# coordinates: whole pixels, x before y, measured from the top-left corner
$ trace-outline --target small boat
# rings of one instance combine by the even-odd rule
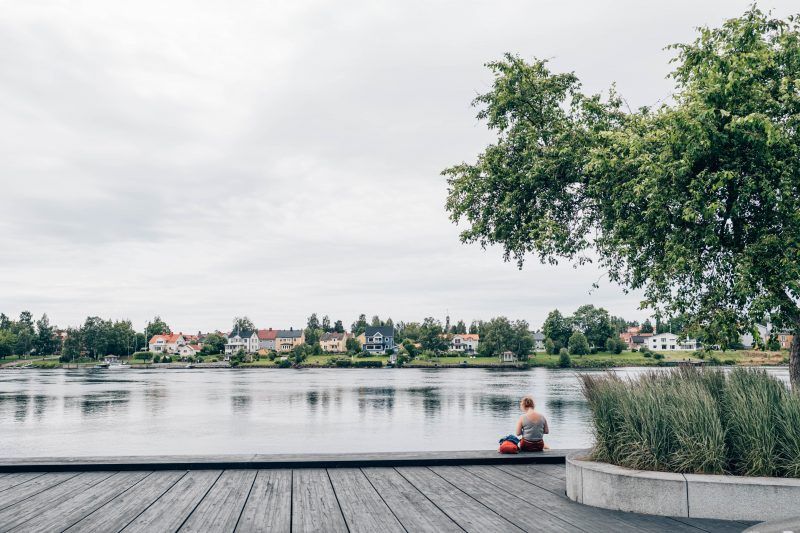
[[[185,366],[184,368],[188,369],[192,369],[196,367],[192,364],[190,363],[186,365]]]
[[[108,369],[110,365],[111,364],[107,363],[103,362],[105,363],[98,363],[94,365],[94,368],[99,369]]]
[[[107,368],[116,370],[125,369],[129,368],[129,366],[123,363],[109,363]]]

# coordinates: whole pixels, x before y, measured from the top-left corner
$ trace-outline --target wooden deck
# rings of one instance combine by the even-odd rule
[[[565,499],[565,465],[512,463],[488,465],[434,466],[376,466],[336,468],[263,468],[227,469],[19,472],[0,474],[0,531],[44,532],[191,531],[215,532],[290,531],[372,532],[435,531],[517,532],[522,531],[631,531],[726,532],[743,531],[750,523],[656,517],[601,510],[576,504]]]

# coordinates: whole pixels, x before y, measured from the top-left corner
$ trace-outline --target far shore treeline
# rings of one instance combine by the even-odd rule
[[[333,320],[326,314],[320,319],[317,313],[310,314],[304,329],[305,342],[292,351],[291,360],[299,365],[309,356],[326,354],[319,341],[325,333],[350,333],[346,347],[346,354],[368,356],[354,339],[370,326],[392,327],[395,333],[396,350],[402,364],[418,357],[438,357],[448,354],[450,337],[460,334],[477,334],[480,340],[473,355],[477,357],[495,357],[510,351],[517,360],[524,361],[537,352],[562,356],[562,366],[570,366],[569,357],[598,353],[619,354],[629,348],[619,335],[633,328],[644,334],[672,333],[687,335],[687,322],[683,317],[639,322],[611,315],[606,309],[584,304],[571,315],[564,315],[557,309],[550,312],[542,325],[534,330],[526,320],[511,320],[502,316],[487,320],[451,321],[449,315],[444,322],[430,316],[419,322],[399,322],[374,316],[369,321],[364,313],[346,329],[343,320]],[[81,326],[60,328],[50,322],[46,313],[36,321],[30,311],[23,311],[16,320],[0,312],[0,359],[10,358],[57,357],[64,363],[83,359],[94,360],[111,355],[149,357],[148,342],[154,335],[177,333],[159,315],[149,321],[143,330],[136,330],[130,320],[113,320],[89,315]],[[204,333],[197,331],[179,333],[201,337],[199,356],[212,356],[224,353],[228,332],[258,329],[249,317],[235,317],[229,328]],[[742,349],[741,345],[729,345],[726,349]]]

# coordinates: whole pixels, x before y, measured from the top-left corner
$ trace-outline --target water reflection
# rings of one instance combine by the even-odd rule
[[[479,397],[474,400],[474,406],[478,412],[489,412],[494,415],[501,416],[509,416],[519,409],[519,399],[500,395],[491,394]]]
[[[231,396],[231,403],[232,409],[235,414],[244,414],[248,412],[251,407],[252,399],[249,394],[245,394],[239,393]]]
[[[85,416],[90,417],[110,414],[113,411],[115,415],[123,415],[127,408],[129,400],[130,391],[120,390],[114,390],[100,393],[91,393],[84,395],[80,403],[81,412]]]
[[[61,455],[111,455],[346,452],[475,449],[494,449],[498,438],[509,433],[519,415],[518,400],[531,393],[552,427],[547,442],[555,448],[588,446],[591,441],[588,413],[575,372],[538,369],[527,371],[492,371],[476,369],[402,370],[319,369],[301,371],[242,371],[190,370],[110,372],[60,369],[20,373],[0,371],[0,454],[7,457]],[[626,369],[619,372],[629,376],[640,370]]]

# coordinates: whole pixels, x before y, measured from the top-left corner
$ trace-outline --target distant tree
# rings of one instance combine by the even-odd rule
[[[34,326],[33,317],[30,311],[22,311],[17,322],[17,328],[18,332],[25,331],[29,331],[32,335],[34,332]]]
[[[223,353],[227,339],[224,337],[216,333],[210,333],[204,338],[201,353],[205,355],[213,355]]]
[[[469,327],[469,329],[468,333],[473,334],[477,334],[479,333],[477,321],[472,321]]]
[[[167,334],[171,331],[169,326],[157,314],[153,320],[148,323],[145,329],[145,337],[148,342],[155,335],[162,335]]]
[[[351,327],[351,332],[357,336],[365,332],[366,328],[369,324],[367,322],[365,314],[361,314],[356,322],[353,323]]]
[[[559,352],[555,348],[555,344],[553,340],[549,338],[545,338],[545,350],[547,354],[554,355]]]
[[[419,341],[423,349],[438,352],[446,350],[448,344],[446,339],[443,335],[443,328],[441,322],[432,317],[426,317],[423,322],[420,329],[420,334]]]
[[[572,326],[584,334],[591,347],[603,347],[606,339],[614,335],[615,332],[610,320],[608,312],[602,308],[597,308],[593,305],[583,305],[577,309],[571,318]]]
[[[654,328],[650,319],[645,319],[647,320],[643,321],[640,327],[640,332],[643,333],[654,333]]]
[[[13,324],[9,317],[3,313],[0,313],[0,330],[9,331],[11,330]]]
[[[456,334],[466,334],[467,332],[467,328],[464,321],[463,320],[459,320],[455,325],[453,331]]]
[[[422,333],[422,328],[421,324],[414,322],[401,322],[396,332],[396,336],[401,339],[409,339],[414,341],[418,341],[421,337]]]
[[[384,324],[381,320],[378,315],[374,315],[372,318],[370,325],[374,327],[380,327],[384,325]]]
[[[605,351],[609,353],[619,354],[624,350],[625,344],[620,338],[616,337],[610,337],[606,339],[605,346]]]
[[[419,353],[419,351],[412,341],[408,339],[403,341],[402,345],[409,358],[409,359],[414,359]]]
[[[0,329],[0,358],[4,359],[14,354],[16,346],[16,337],[14,333],[9,329]]]
[[[51,326],[46,312],[36,323],[36,336],[34,340],[34,347],[38,355],[51,355],[56,352],[58,343],[55,334],[55,328]]]
[[[359,352],[361,348],[358,341],[353,337],[348,337],[345,342],[345,346],[346,350],[349,354],[355,354]]]
[[[528,323],[520,320],[512,323],[507,317],[496,317],[483,324],[480,343],[478,345],[478,351],[482,357],[497,356],[505,351],[511,351],[523,360],[528,357],[533,345],[533,339],[529,331]]]
[[[246,316],[239,317],[235,317],[233,321],[233,332],[252,331],[256,329],[254,323]]]
[[[316,313],[313,313],[308,317],[307,322],[307,328],[316,329],[320,329],[321,325],[319,321]]]
[[[339,333],[344,333],[345,331],[342,320],[336,320],[333,327],[333,331]]]
[[[321,327],[324,333],[325,332],[330,332],[334,329],[332,329],[330,319],[328,315],[324,315],[322,319]]]
[[[542,331],[546,338],[550,338],[555,342],[559,342],[562,346],[566,346],[570,336],[573,332],[573,328],[570,320],[562,315],[557,308],[549,313],[542,327]]]
[[[61,358],[62,362],[68,362],[77,359],[81,356],[81,350],[82,342],[80,329],[75,328],[68,328],[66,332]]]
[[[588,353],[590,349],[588,341],[584,334],[579,331],[575,331],[570,337],[568,342],[569,354],[572,355],[584,355]]]

